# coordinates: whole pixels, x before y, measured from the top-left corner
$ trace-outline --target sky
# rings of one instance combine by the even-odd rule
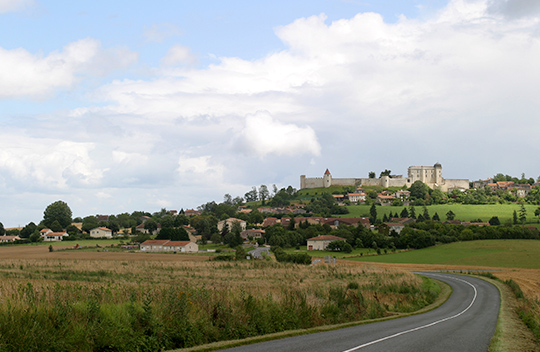
[[[370,171],[407,175],[407,167],[442,163],[444,178],[485,179],[499,173],[537,178],[540,174],[538,158],[540,147],[540,2],[534,0],[298,0],[104,1],[0,0],[0,220],[6,228],[41,222],[46,206],[60,199],[68,203],[74,217],[129,212],[189,209],[211,201],[221,202],[224,195],[242,196],[254,186],[299,187],[299,176],[321,177],[328,167],[334,177],[366,177]]]

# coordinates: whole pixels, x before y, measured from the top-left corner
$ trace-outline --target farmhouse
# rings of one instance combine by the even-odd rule
[[[325,250],[331,242],[341,240],[345,241],[345,238],[343,238],[331,235],[319,235],[321,236],[314,237],[307,240],[307,249],[310,250]]]
[[[218,231],[222,231],[227,224],[229,231],[231,230],[234,223],[238,223],[243,231],[244,230],[246,229],[246,221],[240,219],[234,218],[228,218],[228,219],[220,221],[219,221],[217,225]]]
[[[21,239],[19,236],[12,236],[2,235],[4,236],[0,236],[0,243],[5,243],[14,242]]]
[[[90,237],[95,238],[112,238],[112,230],[109,229],[105,227],[98,227],[91,230],[90,231]]]
[[[140,250],[143,252],[172,252],[189,253],[193,253],[198,252],[198,244],[190,241],[182,241],[160,240],[147,240],[140,245]]]
[[[259,239],[264,237],[265,231],[261,229],[249,229],[241,232],[240,234],[244,241],[249,239],[250,237],[254,239]]]
[[[47,231],[43,237],[43,241],[62,241],[64,238],[69,236],[70,235],[66,232],[52,232],[50,229],[48,233]]]

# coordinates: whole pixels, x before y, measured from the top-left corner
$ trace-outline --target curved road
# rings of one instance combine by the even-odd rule
[[[418,315],[348,328],[281,339],[224,350],[233,352],[255,351],[259,352],[270,351],[310,351],[360,352],[387,351],[412,351],[416,352],[429,351],[454,351],[458,352],[471,351],[487,351],[491,338],[494,333],[498,316],[500,300],[499,292],[495,286],[483,280],[471,277],[442,273],[419,273],[448,283],[454,291],[449,299],[440,307],[430,312]]]

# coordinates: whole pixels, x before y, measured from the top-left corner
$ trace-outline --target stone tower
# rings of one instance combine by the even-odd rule
[[[326,170],[323,177],[323,186],[326,188],[331,186],[332,184],[332,178],[331,174],[327,168]]]
[[[434,166],[434,182],[435,184],[440,185],[443,183],[442,172],[442,166],[441,164],[437,162]]]

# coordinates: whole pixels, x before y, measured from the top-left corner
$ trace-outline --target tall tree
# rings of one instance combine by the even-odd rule
[[[523,204],[522,203],[519,212],[519,221],[522,225],[525,224],[527,217],[527,212]]]
[[[0,236],[3,236],[5,234],[5,230],[4,226],[0,221]]]
[[[404,207],[400,214],[400,217],[403,218],[407,218],[409,217],[409,213],[406,207]]]
[[[72,212],[67,203],[61,201],[57,201],[47,206],[44,212],[43,223],[45,226],[50,228],[54,222],[54,221],[58,221],[62,228],[65,228],[72,223]]]
[[[373,203],[370,209],[370,221],[372,224],[376,223],[377,219],[377,211],[375,203]]]
[[[269,197],[269,193],[268,189],[266,185],[261,185],[259,188],[259,198],[264,206],[265,202]]]
[[[415,207],[412,205],[411,204],[409,211],[409,217],[415,219],[416,219],[416,214]]]
[[[455,213],[451,210],[450,210],[446,213],[446,217],[448,221],[454,220],[455,218]]]

